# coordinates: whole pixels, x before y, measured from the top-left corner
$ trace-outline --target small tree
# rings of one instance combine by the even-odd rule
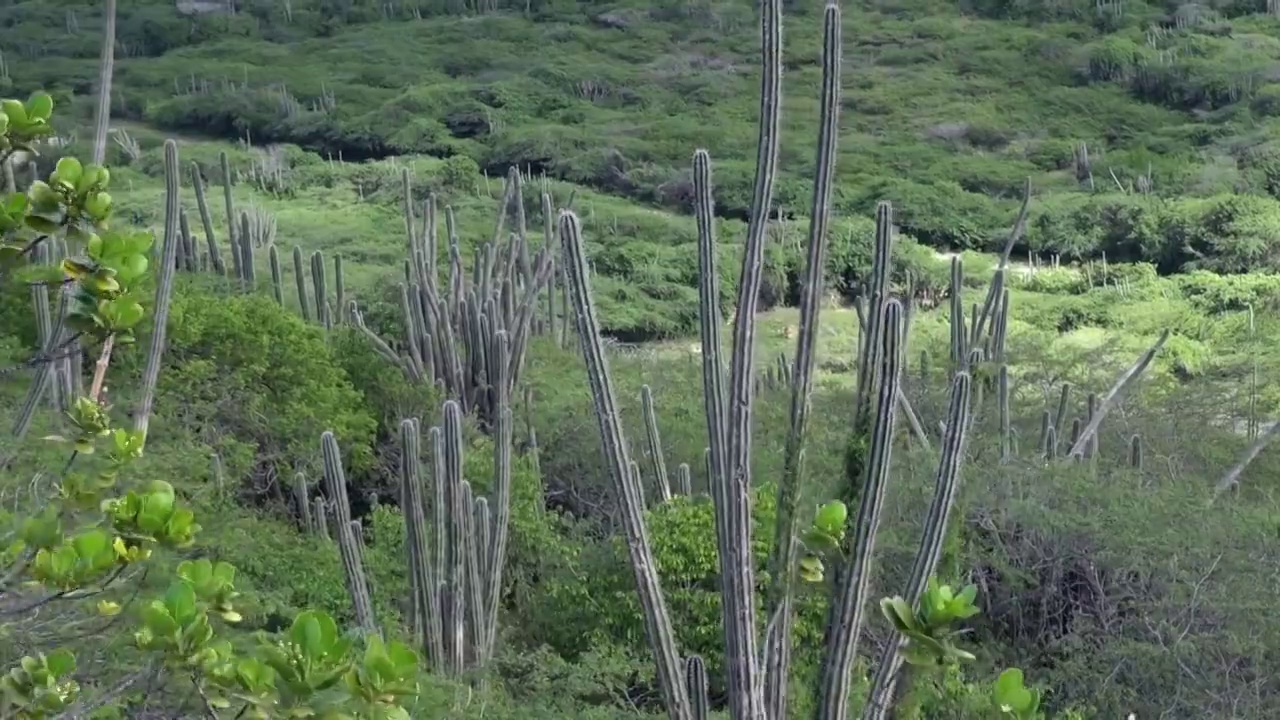
[[[44,348],[26,364],[36,375],[18,424],[22,435],[49,381],[51,365],[76,347],[97,356],[90,392],[67,403],[63,433],[42,439],[67,446],[69,456],[56,473],[52,491],[36,499],[40,510],[0,526],[6,570],[0,574],[0,633],[18,629],[38,608],[65,602],[75,611],[112,617],[133,610],[139,619],[134,642],[154,659],[148,671],[188,695],[194,689],[208,718],[344,717],[407,718],[403,705],[417,694],[418,659],[409,647],[371,635],[360,642],[341,636],[333,618],[315,610],[300,613],[286,633],[264,638],[250,652],[235,649],[224,631],[241,619],[235,609],[235,567],[203,558],[181,562],[162,596],[123,604],[106,599],[111,591],[138,580],[158,549],[191,548],[201,528],[191,510],[180,502],[174,487],[166,481],[129,475],[146,444],[145,423],[133,431],[116,427],[102,389],[114,346],[131,343],[148,312],[139,288],[154,274],[151,233],[110,227],[109,170],[65,156],[48,178],[0,201],[0,283],[21,279],[61,290],[61,305]],[[0,678],[0,716],[27,720],[81,715],[111,700],[84,696],[77,679],[75,654],[64,648],[49,647],[27,656]],[[0,161],[7,162],[16,151],[34,152],[34,144],[51,132],[52,98],[39,92],[26,101],[0,100]],[[170,140],[165,149],[169,197],[166,213],[177,213],[177,146]],[[72,254],[53,267],[30,262],[43,249],[63,243]],[[172,254],[160,253],[159,285],[172,282]],[[150,360],[158,360],[161,343],[153,343]]]

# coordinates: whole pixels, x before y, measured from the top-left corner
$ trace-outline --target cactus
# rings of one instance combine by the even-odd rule
[[[1129,458],[1131,468],[1139,472],[1143,471],[1144,459],[1143,447],[1140,435],[1135,434],[1131,437]]]
[[[337,322],[342,325],[346,320],[345,314],[346,306],[343,256],[339,253],[334,256],[334,279],[336,298],[336,306],[338,310],[338,315]]]
[[[325,271],[322,251],[316,250],[311,257],[311,269],[314,292],[316,321],[327,328],[329,324],[329,319],[327,313],[327,297],[325,281]]]
[[[405,546],[407,550],[411,600],[411,624],[413,635],[423,646],[426,656],[433,660],[426,634],[432,625],[430,614],[432,606],[426,595],[435,591],[428,566],[428,550],[420,471],[421,455],[419,441],[420,437],[417,419],[404,419],[400,425],[400,440],[401,454],[400,463],[401,491],[400,502],[406,525]]]
[[[362,560],[362,553],[352,527],[347,485],[341,457],[336,438],[332,432],[326,430],[321,437],[321,446],[326,490],[334,507],[334,516],[338,541],[348,593],[352,601],[356,624],[362,631],[369,632],[377,630]]]
[[[478,541],[479,529],[476,522],[477,507],[470,483],[464,479],[461,483],[461,516],[456,519],[461,528],[460,537],[463,554],[464,578],[465,583],[462,589],[463,604],[465,608],[467,634],[472,648],[475,661],[482,664],[484,658],[484,649],[487,645],[486,634],[488,623],[485,616],[486,606],[485,598],[486,564],[484,559],[487,548]]]
[[[1056,429],[1053,427],[1049,427],[1044,437],[1043,453],[1046,460],[1053,460],[1057,458],[1058,441]]]
[[[1069,409],[1070,395],[1072,387],[1070,383],[1064,382],[1062,385],[1056,415],[1052,423],[1052,427],[1059,428],[1063,427],[1066,420]]]
[[[59,293],[59,301],[56,313],[52,316],[53,324],[47,339],[43,345],[41,353],[47,360],[37,364],[33,378],[27,394],[13,426],[12,433],[16,440],[22,440],[28,431],[46,387],[52,392],[61,396],[65,390],[58,382],[59,363],[55,358],[63,341],[65,316],[71,301],[71,293],[65,289]]]
[[[880,320],[872,324],[880,330],[873,343],[881,348],[867,353],[878,361],[870,382],[875,401],[871,415],[867,451],[861,488],[847,487],[846,494],[859,497],[858,512],[844,543],[846,563],[838,568],[835,581],[836,593],[831,605],[826,628],[818,703],[819,717],[841,720],[847,718],[853,666],[867,598],[875,543],[891,457],[893,435],[901,376],[901,307],[895,299],[883,304]],[[948,427],[955,434],[960,428]]]
[[[1012,456],[1010,421],[1008,365],[1002,363],[999,367],[997,384],[999,421],[1000,447],[1000,458],[1002,462],[1007,462]]]
[[[293,260],[295,282],[302,315],[305,322],[310,322],[310,302],[307,294],[306,283],[306,277],[303,271],[303,252],[300,246],[295,245],[292,252]]]
[[[950,321],[951,339],[950,348],[953,371],[963,368],[967,355],[967,349],[965,319],[962,294],[963,286],[963,268],[962,259],[958,256],[951,258],[950,273]]]
[[[236,253],[237,241],[242,240],[238,236],[238,232],[232,194],[232,174],[230,169],[228,155],[224,150],[219,152],[219,161],[222,180],[225,213],[228,227],[228,241],[232,249],[233,262],[237,270],[237,278],[241,277]]]
[[[444,404],[443,458],[444,462],[443,474],[445,523],[444,561],[440,564],[443,585],[442,604],[444,639],[444,655],[446,671],[456,675],[462,672],[464,665],[465,642],[464,637],[465,615],[463,588],[464,560],[461,538],[465,529],[463,517],[464,501],[462,478],[463,455],[461,406],[456,402],[450,401]]]
[[[268,256],[271,278],[273,297],[279,305],[283,306],[284,302],[282,272],[277,249],[275,245],[270,245],[268,252]]]
[[[494,334],[490,352],[494,418],[494,493],[496,512],[491,545],[486,543],[488,573],[484,599],[486,604],[484,616],[488,624],[485,633],[483,658],[491,657],[496,639],[496,628],[508,539],[511,513],[511,483],[513,432],[513,419],[509,396],[510,386],[506,373],[509,368],[510,353],[507,333],[501,331]]]
[[[928,515],[925,520],[923,536],[910,572],[905,599],[916,607],[929,579],[934,573],[941,556],[948,525],[948,519],[959,489],[961,467],[963,463],[967,429],[965,419],[970,413],[971,378],[964,372],[955,374],[952,382],[947,424],[948,430],[943,440],[942,452],[935,481],[935,489]],[[899,651],[906,641],[904,636],[898,643],[890,643],[881,653],[868,701],[864,708],[862,720],[882,720],[887,717],[893,706],[895,691],[903,661]]]
[[[225,276],[226,269],[217,245],[203,182],[198,163],[192,162],[190,175],[205,236],[207,248],[213,271],[217,274]]]
[[[691,705],[692,720],[707,720],[709,713],[708,684],[705,664],[700,656],[694,655],[687,658],[685,662],[685,681]]]
[[[839,128],[841,97],[840,72],[842,56],[840,7],[835,3],[827,3],[824,14],[823,59],[820,128],[817,150],[815,184],[811,207],[805,272],[800,303],[800,323],[793,371],[783,354],[778,364],[791,387],[790,425],[785,448],[783,476],[778,488],[775,538],[770,559],[770,582],[767,613],[776,619],[776,631],[783,640],[766,644],[762,669],[764,686],[763,709],[768,717],[787,717],[787,693],[790,674],[793,569],[798,561],[797,529],[800,488],[804,472],[804,443],[809,413],[827,250],[827,239]],[[749,552],[738,560],[750,567],[751,560]],[[735,354],[752,351],[735,345]],[[750,516],[745,514],[744,521],[750,527]],[[743,464],[751,463],[747,454]]]
[[[690,465],[683,463],[677,467],[677,492],[681,495],[688,497],[692,497],[692,483]]]
[[[620,414],[600,338],[595,306],[592,298],[578,217],[569,211],[562,211],[558,223],[570,293],[579,337],[587,367],[601,439],[615,495],[620,506],[630,559],[644,618],[646,634],[655,655],[659,685],[668,714],[672,720],[688,720],[690,713],[688,697],[682,679],[675,639],[643,518],[643,510],[636,478],[630,473],[630,460],[620,422]]]
[[[309,491],[305,473],[299,472],[295,474],[293,488],[301,525],[300,529],[305,532],[310,532],[314,530],[313,521],[311,515],[311,504],[309,498]]]
[[[1070,449],[1068,454],[1074,456],[1083,456],[1086,450],[1086,443],[1092,443],[1096,453],[1096,434],[1101,423],[1123,394],[1150,364],[1172,334],[1166,328],[1152,346],[1140,356],[1133,366],[1120,375],[1107,394],[1093,412],[1088,424],[1081,432],[1081,436]]]
[[[432,544],[433,557],[429,558],[430,580],[428,601],[432,603],[430,607],[428,642],[430,651],[429,656],[435,658],[437,668],[442,672],[448,672],[448,659],[445,652],[445,633],[446,625],[444,612],[447,547],[449,530],[446,520],[450,509],[447,504],[448,492],[446,485],[446,466],[443,434],[440,427],[433,427],[428,431],[432,453],[433,503],[433,522],[434,540]]]
[[[328,513],[327,507],[323,498],[318,497],[313,500],[313,511],[312,515],[315,523],[315,533],[327,539],[330,535],[327,521]]]
[[[659,498],[659,502],[668,502],[671,498],[671,491],[657,423],[656,414],[653,403],[651,388],[646,384],[641,387],[641,397],[648,447]]]
[[[166,197],[163,245],[157,283],[154,307],[154,324],[143,379],[141,398],[134,415],[136,432],[146,435],[155,395],[165,343],[170,302],[172,294],[176,252],[178,243],[179,189],[179,176],[178,153],[176,142],[171,139],[164,142],[164,160],[166,183]]]
[[[95,110],[95,131],[91,163],[99,166],[104,163],[111,108],[111,94],[114,64],[114,51],[116,39],[116,0],[105,0],[104,11],[104,25],[99,67],[99,77]]]
[[[242,255],[241,265],[243,274],[242,279],[244,288],[248,290],[256,290],[256,266],[254,248],[251,238],[250,221],[247,213],[241,213],[241,228],[239,245]]]

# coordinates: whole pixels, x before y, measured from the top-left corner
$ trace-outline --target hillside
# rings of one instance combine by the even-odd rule
[[[75,652],[79,705],[32,713],[34,690],[0,685],[0,717],[272,718],[329,708],[364,718],[606,720],[683,715],[664,674],[674,667],[717,718],[745,717],[729,669],[753,665],[724,643],[742,617],[753,616],[760,643],[775,636],[773,578],[791,576],[789,717],[836,717],[832,697],[860,713],[901,637],[943,667],[910,666],[893,701],[895,718],[1280,717],[1280,685],[1266,669],[1280,637],[1269,596],[1277,573],[1277,449],[1265,447],[1280,406],[1280,181],[1272,182],[1280,20],[1252,6],[885,4],[844,8],[841,118],[822,292],[806,311],[807,236],[817,154],[824,16],[811,7],[785,7],[781,149],[754,316],[735,313],[755,169],[761,62],[758,14],[743,2],[646,4],[287,2],[136,2],[119,7],[111,126],[109,243],[154,234],[147,268],[106,255],[146,314],[131,345],[110,311],[72,343],[85,355],[75,373],[116,427],[135,427],[155,389],[144,453],[114,480],[119,446],[71,452],[53,436],[79,437],[63,363],[37,360],[63,283],[99,299],[110,293],[66,267],[11,268],[12,248],[77,249],[73,219],[46,234],[0,222],[0,408],[18,424],[0,438],[0,543],[13,569],[0,582],[0,671],[59,646]],[[50,91],[57,137],[14,181],[27,195],[67,157],[90,158],[100,8],[48,0],[0,7],[3,97]],[[746,442],[749,486],[737,487],[712,460],[701,320],[716,312],[726,368],[744,361],[734,328],[752,329],[754,417],[723,437]],[[97,586],[64,587],[29,551],[99,527],[155,554]],[[943,645],[896,632],[875,604],[928,580],[973,589],[975,615],[937,625]],[[148,493],[162,479],[201,526],[189,546],[98,512],[100,492]],[[846,692],[828,690],[829,604],[858,557],[872,560]],[[292,680],[267,647],[314,654],[303,620],[328,613],[354,644],[349,656],[311,657],[308,680]],[[169,648],[152,599],[176,617],[188,585],[219,646],[185,630]],[[710,150],[717,250],[697,224],[693,149]],[[235,597],[210,592],[180,560],[233,563]],[[1009,708],[1004,670],[1016,666],[1041,693],[1039,710]],[[796,500],[797,570],[775,558],[789,496]],[[1030,179],[1029,221],[1006,270],[996,268]],[[750,547],[726,542],[721,525],[749,495]],[[733,616],[730,568],[755,578],[745,591],[761,607]],[[1110,403],[1112,383],[1155,343],[1153,361]],[[660,582],[672,657],[665,659],[648,578]],[[876,244],[878,202],[893,203],[891,252]],[[809,403],[792,396],[804,381],[806,330],[816,327]],[[800,466],[791,463],[798,406],[810,407]],[[847,502],[848,527],[822,524],[831,500]],[[1107,414],[1078,458],[1067,457],[1097,412]],[[904,324],[867,342],[867,315]],[[332,667],[348,671],[338,685],[308,686]],[[719,298],[704,285],[707,259],[716,259]],[[452,616],[467,636],[454,646],[443,629]],[[105,390],[91,382],[102,356],[109,360]],[[941,523],[930,496],[950,486]],[[875,548],[860,546],[866,506]],[[441,608],[456,591],[466,617]],[[912,558],[933,541],[929,570]],[[55,384],[30,397],[47,367]],[[833,582],[810,582],[818,559]],[[619,473],[618,447],[636,464]]]

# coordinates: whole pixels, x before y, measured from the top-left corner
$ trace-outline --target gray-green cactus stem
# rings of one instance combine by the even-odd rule
[[[690,720],[690,707],[671,624],[643,517],[643,505],[638,499],[637,479],[631,475],[629,457],[614,390],[601,342],[578,218],[571,211],[560,213],[559,229],[574,315],[592,393],[601,441],[616,498],[620,506],[631,564],[644,617],[647,638],[655,656],[658,682],[669,717],[673,720]]]
[[[180,241],[178,235],[178,217],[180,212],[178,152],[176,142],[169,138],[164,145],[164,162],[166,182],[166,198],[164,232],[153,313],[153,329],[143,377],[141,397],[135,413],[135,432],[146,435],[152,410],[166,340],[167,324],[172,293],[177,246]]]
[[[867,452],[861,489],[849,488],[860,497],[857,514],[851,521],[844,545],[846,562],[837,568],[835,581],[836,593],[829,610],[815,717],[824,720],[846,720],[855,659],[869,588],[876,538],[889,470],[897,405],[896,398],[901,378],[901,307],[895,299],[884,303],[876,343],[882,348],[873,354],[881,361],[873,373],[874,402],[869,430]]]

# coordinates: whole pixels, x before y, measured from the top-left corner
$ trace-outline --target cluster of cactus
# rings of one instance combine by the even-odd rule
[[[440,672],[456,675],[471,667],[483,666],[494,652],[510,522],[513,426],[506,374],[512,356],[508,334],[502,330],[493,335],[486,357],[492,358],[493,398],[493,500],[475,495],[469,482],[463,478],[463,410],[460,403],[451,399],[443,405],[443,427],[432,427],[428,432],[432,461],[432,502],[426,503],[422,470],[421,431],[417,417],[401,420],[400,504],[406,528],[407,574],[410,581],[409,615],[414,637],[433,666]],[[328,537],[330,512],[357,623],[368,632],[377,630],[364,567],[359,522],[352,519],[341,457],[333,434],[326,431],[321,440],[327,498],[311,497],[304,473],[295,475],[294,495],[303,529]],[[434,513],[429,527],[425,515],[428,504]]]
[[[829,2],[824,17],[821,123],[797,348],[791,366],[762,383],[753,374],[756,302],[761,281],[762,256],[778,153],[781,1],[767,0],[762,6],[763,61],[760,135],[754,200],[749,218],[728,374],[721,359],[720,308],[710,157],[702,150],[694,155],[693,178],[699,241],[699,298],[705,416],[710,444],[706,452],[710,492],[714,506],[724,625],[727,704],[731,718],[786,718],[795,573],[803,546],[796,534],[801,489],[804,484],[804,450],[823,277],[839,111],[840,9]],[[861,326],[851,444],[859,450],[844,492],[859,505],[846,534],[841,527],[816,700],[817,716],[842,720],[848,716],[852,669],[856,658],[898,413],[907,417],[912,435],[928,446],[928,436],[902,390],[903,369],[912,305],[909,291],[904,303],[892,296],[892,208],[880,203],[871,275],[857,304]],[[676,720],[706,716],[705,670],[700,658],[680,658],[644,522],[644,495],[637,464],[630,459],[601,339],[578,217],[562,210],[559,221],[566,286],[592,392],[601,441],[619,505],[647,636],[656,660],[657,676],[669,716]],[[1030,187],[983,302],[966,322],[961,297],[963,273],[959,259],[952,262],[952,368],[949,409],[942,430],[934,497],[902,603],[918,605],[938,562],[959,485],[967,439],[987,381],[996,385],[1003,459],[1015,454],[1009,414],[1010,378],[1004,355],[1010,304],[1005,282],[1009,255],[1026,226]],[[791,386],[791,420],[777,502],[777,530],[770,560],[765,632],[757,635],[750,504],[753,391],[779,383]],[[863,718],[885,718],[894,706],[906,635],[882,650]],[[1090,442],[1110,402],[1160,348],[1163,337],[1098,406],[1071,449],[1074,454]],[[659,496],[669,495],[650,393],[646,387],[641,399]],[[681,465],[680,487],[687,488],[687,466]],[[981,369],[983,383],[970,378]]]
[[[370,339],[377,351],[402,369],[412,381],[437,385],[446,395],[459,401],[465,413],[475,412],[489,428],[496,422],[497,367],[488,353],[498,333],[507,334],[510,350],[507,366],[500,371],[506,386],[501,391],[509,394],[519,381],[529,337],[536,327],[535,318],[542,289],[552,285],[553,267],[550,236],[536,256],[530,256],[524,207],[521,197],[521,176],[515,168],[510,172],[492,240],[477,247],[470,281],[464,276],[462,258],[451,207],[444,208],[449,264],[446,287],[440,287],[437,268],[439,226],[434,195],[427,198],[420,229],[416,222],[410,176],[406,168],[402,173],[408,252],[404,268],[405,282],[400,291],[405,333],[397,350],[359,322],[358,311],[352,318]],[[506,233],[507,216],[513,206],[516,214],[515,231]]]
[[[265,248],[273,255],[272,277],[274,290],[280,298],[280,284],[277,280],[278,257],[273,257],[277,225],[274,216],[267,210],[254,206],[237,214],[232,195],[233,176],[226,151],[220,153],[219,158],[228,241],[231,259],[230,277],[247,290],[257,289],[257,279],[255,250]],[[180,268],[192,272],[200,271],[227,276],[227,267],[215,235],[204,181],[197,163],[191,163],[190,177],[195,193],[196,203],[205,236],[205,247],[200,250],[198,239],[191,234],[184,212],[181,222],[183,243],[179,249],[178,262]]]

